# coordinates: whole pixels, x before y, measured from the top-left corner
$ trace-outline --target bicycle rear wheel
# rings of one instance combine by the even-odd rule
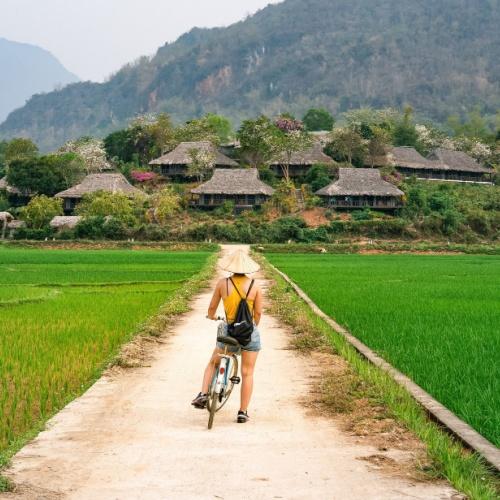
[[[225,389],[223,397],[219,402],[220,403],[216,411],[218,411],[225,405],[229,398],[231,394],[235,384],[231,379],[238,376],[238,359],[236,355],[232,355],[232,366],[231,373],[228,374],[228,383]]]
[[[209,411],[208,430],[212,429],[214,420],[215,414],[217,410],[217,403],[219,396],[219,395],[214,392],[209,396],[210,403],[209,407]]]

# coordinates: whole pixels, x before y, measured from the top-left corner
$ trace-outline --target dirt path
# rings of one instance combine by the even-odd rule
[[[193,310],[180,320],[168,342],[158,349],[150,366],[125,372],[114,378],[104,377],[81,397],[70,404],[52,420],[45,431],[14,458],[9,475],[19,486],[19,493],[0,495],[0,498],[75,499],[267,499],[272,498],[299,499],[445,499],[453,497],[454,491],[444,484],[417,483],[389,476],[372,469],[362,458],[377,452],[373,447],[356,445],[352,439],[342,434],[330,420],[308,415],[300,403],[310,384],[307,375],[307,360],[287,349],[287,334],[272,317],[265,316],[261,325],[264,349],[257,364],[256,385],[250,423],[241,426],[235,423],[239,397],[234,397],[217,417],[213,431],[206,431],[207,412],[192,409],[190,401],[199,388],[202,372],[214,342],[214,324],[204,318],[211,294],[207,290],[193,300]]]

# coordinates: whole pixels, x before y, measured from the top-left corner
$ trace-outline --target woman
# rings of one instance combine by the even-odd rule
[[[263,304],[262,292],[258,284],[246,275],[259,271],[259,265],[254,261],[241,249],[222,259],[220,265],[221,269],[232,273],[232,277],[221,279],[217,284],[208,311],[208,318],[215,321],[218,305],[222,299],[228,324],[233,324],[240,301],[240,296],[247,299],[248,306],[253,317],[255,327],[249,344],[241,348],[242,368],[241,367],[242,379],[240,409],[237,416],[237,423],[246,423],[249,419],[248,410],[253,388],[253,374],[258,354],[261,348],[260,335],[257,326],[261,319]],[[196,408],[205,409],[207,402],[207,395],[214,371],[219,361],[219,354],[224,351],[224,344],[217,343],[210,360],[205,370],[201,391],[191,404]],[[238,348],[228,346],[228,350],[232,352],[239,352]]]

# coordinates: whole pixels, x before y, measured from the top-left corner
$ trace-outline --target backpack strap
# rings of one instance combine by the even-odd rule
[[[232,279],[233,278],[229,278],[229,279],[233,285],[237,292],[241,300],[245,299],[246,300],[254,284],[255,280],[252,280],[249,288],[246,294],[245,298],[243,298],[239,290],[236,285]]]

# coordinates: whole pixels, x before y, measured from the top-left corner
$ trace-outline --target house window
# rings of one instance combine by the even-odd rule
[[[255,205],[256,203],[256,196],[254,195],[248,195],[248,204],[251,205]]]

